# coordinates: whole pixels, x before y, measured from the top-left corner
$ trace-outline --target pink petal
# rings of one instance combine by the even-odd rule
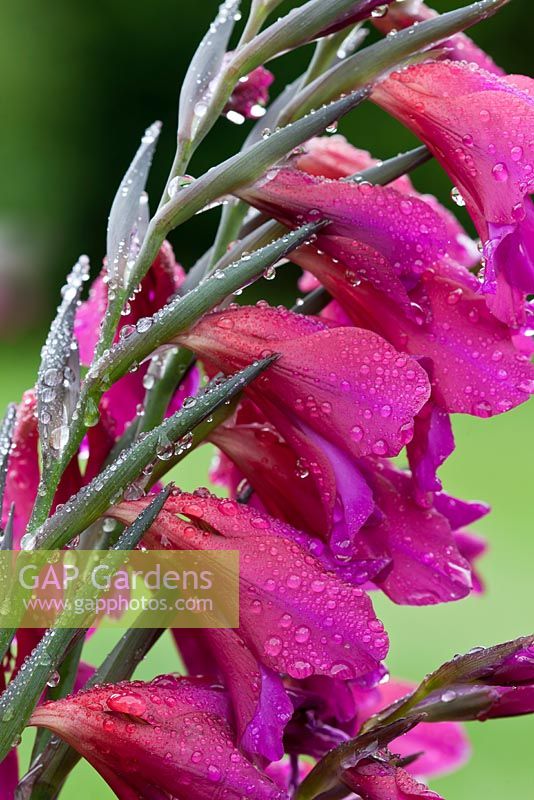
[[[440,796],[415,780],[404,770],[387,763],[368,759],[362,762],[355,767],[343,773],[343,781],[358,794],[361,800],[412,800],[412,798],[423,798],[427,800],[443,800]]]
[[[306,530],[315,535],[326,536],[330,528],[329,519],[332,509],[333,489],[331,477],[318,464],[310,469],[307,462],[299,459],[298,454],[293,450],[272,425],[265,421],[249,424],[223,425],[216,429],[210,438],[238,468],[237,484],[243,475],[259,495],[268,513],[285,520],[295,527]],[[326,500],[325,492],[329,493],[330,501]],[[325,477],[328,482],[325,487]]]
[[[270,353],[280,353],[281,357],[246,392],[261,409],[264,400],[276,406],[295,427],[304,426],[355,456],[372,452],[381,455],[398,453],[405,442],[405,429],[428,398],[429,390],[425,372],[416,362],[402,355],[371,331],[352,328],[331,328],[316,318],[304,317],[280,308],[276,309],[266,306],[236,307],[207,315],[190,332],[179,337],[179,341],[223,371],[230,372]]]
[[[270,669],[259,663],[237,631],[229,629],[204,630],[205,643],[217,665],[230,698],[240,749],[251,758],[258,755],[270,762],[279,760],[285,754],[282,740],[284,729],[292,714],[292,705],[286,693],[280,677]]]
[[[235,112],[245,118],[252,119],[262,116],[261,109],[257,109],[258,106],[263,107],[268,103],[269,97],[269,88],[273,82],[274,78],[273,74],[268,70],[262,66],[255,69],[250,73],[239,80],[235,87],[225,108],[225,112],[231,111]]]
[[[471,591],[471,576],[468,562],[459,554],[448,520],[433,509],[420,508],[410,496],[410,476],[390,468],[383,468],[367,474],[376,502],[382,515],[376,523],[372,521],[360,531],[359,537],[370,551],[389,554],[391,558],[391,567],[385,569],[383,573],[373,579],[395,603],[419,605],[447,602],[465,597]]]
[[[484,592],[484,582],[482,578],[475,568],[475,564],[482,555],[484,555],[488,547],[487,541],[483,537],[477,536],[470,531],[464,530],[459,530],[454,532],[454,538],[459,551],[464,558],[469,562],[473,580],[473,591],[478,594]]]
[[[407,446],[407,451],[411,470],[418,487],[423,492],[433,492],[438,491],[442,488],[441,483],[437,477],[437,470],[454,450],[454,439],[449,415],[431,401],[429,402],[416,418],[414,428],[414,436]]]
[[[376,619],[368,596],[360,589],[343,582],[336,574],[326,571],[319,561],[311,555],[313,540],[282,522],[233,501],[207,496],[189,495],[184,493],[170,497],[146,540],[149,547],[160,546],[168,540],[177,549],[223,549],[238,550],[240,554],[240,583],[242,590],[240,609],[240,635],[259,660],[272,670],[299,678],[317,674],[356,678],[374,672],[387,652],[388,643],[381,624]],[[147,500],[124,503],[114,509],[114,515],[123,522],[133,520]],[[183,521],[182,515],[189,517],[193,523]]]
[[[117,338],[126,335],[140,319],[150,316],[165,305],[177,291],[184,278],[184,271],[176,261],[171,245],[165,241],[151,267],[141,284],[141,290],[136,293],[130,304],[130,313],[121,318],[118,328]],[[91,286],[89,299],[80,306],[76,314],[75,331],[79,342],[81,362],[85,365],[89,365],[94,357],[94,351],[98,340],[101,323],[107,307],[107,288],[104,278],[106,273],[105,268]],[[117,382],[106,392],[102,401],[103,408],[115,421],[116,426],[115,435],[120,436],[131,421],[135,418],[137,406],[142,402],[145,396],[143,378],[148,368],[146,364],[136,371],[127,374]]]
[[[149,683],[135,682],[100,687],[36,708],[30,724],[46,727],[58,734],[82,754],[123,798],[165,798],[168,794],[181,800],[211,800],[215,793],[221,793],[230,800],[242,800],[243,796],[255,800],[284,800],[285,796],[234,747],[232,732],[227,721],[228,710],[225,695],[207,684],[189,679],[163,676]]]
[[[493,309],[504,321],[516,326],[524,321],[523,297],[521,293],[534,291],[532,202],[528,196],[534,188],[533,156],[534,106],[533,82],[522,76],[500,77],[466,63],[446,61],[413,65],[399,72],[394,72],[374,90],[373,99],[410,128],[424,141],[447,171],[465,201],[485,246],[486,268],[485,291],[498,295]]]
[[[534,713],[534,685],[529,686],[509,687],[499,687],[496,691],[496,695],[495,700],[490,709],[484,714],[478,717],[482,721],[495,718],[510,717]]]
[[[347,177],[379,163],[377,159],[373,158],[367,151],[359,149],[348,143],[342,135],[316,137],[306,143],[304,154],[297,157],[293,163],[299,169],[310,174],[332,179]],[[450,257],[465,266],[471,267],[481,259],[475,245],[470,239],[454,215],[440,203],[434,196],[427,194],[422,195],[416,190],[408,176],[402,176],[388,184],[389,188],[395,189],[403,194],[419,198],[428,204],[445,225],[448,241],[447,250]],[[325,241],[320,237],[321,244]],[[318,244],[318,249],[322,249]]]
[[[15,503],[14,528],[14,548],[18,549],[20,540],[26,529],[37,493],[40,475],[38,451],[38,435],[36,411],[36,401],[34,391],[30,390],[24,394],[18,409],[13,436],[13,446],[9,458],[1,526],[5,526],[12,503]]]
[[[0,764],[0,800],[15,800],[15,791],[19,781],[18,766],[18,759],[16,749],[12,749],[6,757]]]
[[[393,188],[351,183],[316,177],[295,169],[283,168],[269,171],[261,181],[243,192],[244,199],[260,210],[291,226],[327,218],[331,223],[319,237],[316,248],[321,249],[322,235],[345,237],[377,250],[399,275],[420,274],[425,267],[433,266],[446,251],[448,239],[446,226],[440,216],[418,197],[405,195]]]
[[[441,492],[435,495],[434,500],[434,505],[437,510],[448,519],[453,531],[472,523],[487,515],[491,510],[488,505],[480,502],[472,502],[461,500]]]
[[[420,285],[409,295],[421,310],[419,324],[407,319],[378,293],[363,285],[350,292],[346,286],[339,299],[356,324],[368,324],[400,350],[430,359],[434,401],[449,413],[464,413],[485,417],[502,413],[526,401],[534,389],[534,371],[526,356],[517,351],[508,327],[494,318],[487,308],[483,298],[475,293],[467,281],[459,281],[445,274],[441,275],[430,272],[424,275]]]

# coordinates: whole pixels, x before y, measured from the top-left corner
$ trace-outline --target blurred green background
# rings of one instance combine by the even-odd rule
[[[90,2],[7,0],[0,9],[0,101],[3,112],[0,139],[0,395],[2,407],[34,382],[40,344],[57,299],[59,284],[81,251],[89,254],[96,271],[104,253],[106,218],[115,190],[146,126],[156,118],[165,122],[149,185],[155,205],[173,155],[177,99],[181,79],[196,44],[218,8],[215,0],[192,5],[184,0],[104,0]],[[393,639],[389,664],[394,674],[415,680],[455,653],[533,631],[532,572],[534,550],[527,484],[534,438],[532,404],[493,420],[454,419],[458,450],[441,472],[447,489],[464,497],[489,500],[494,513],[477,527],[489,540],[492,548],[484,563],[487,594],[458,604],[424,609],[398,608],[378,596],[375,603]],[[534,730],[531,718],[469,725],[475,752],[469,765],[455,775],[434,782],[433,786],[450,800],[477,800],[481,797],[533,797],[531,746]],[[476,29],[472,36],[510,72],[528,73],[532,63],[528,0],[516,0],[502,12]],[[340,128],[351,141],[385,158],[413,145],[413,137],[369,103],[353,112]],[[198,216],[172,238],[179,259],[188,267],[210,245],[219,213],[214,211]],[[222,120],[191,165],[196,175],[238,147],[246,132]],[[85,763],[72,776],[62,796],[68,800],[112,797],[111,792]],[[178,667],[170,641],[163,639],[138,672],[144,679]],[[205,484],[210,452],[206,449],[192,455],[177,478],[183,489]],[[435,164],[420,169],[414,179],[418,187],[435,193],[449,205],[450,182]],[[302,69],[311,52],[309,48],[272,64],[277,80],[275,92]],[[277,281],[260,286],[272,299],[293,301],[295,272],[286,269]],[[118,634],[108,630],[94,636],[87,648],[87,660],[98,664]],[[443,12],[461,5],[460,0],[435,0],[434,7]]]

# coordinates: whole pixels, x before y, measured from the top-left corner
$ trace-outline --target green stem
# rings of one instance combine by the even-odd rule
[[[58,685],[49,689],[47,693],[47,700],[57,700],[67,696],[73,691],[79,666],[82,651],[84,644],[84,639],[80,638],[76,644],[72,647],[63,660],[58,669],[59,677],[59,681]],[[48,729],[41,728],[37,730],[31,758],[32,763],[46,747],[52,737],[52,733]]]
[[[195,357],[190,351],[180,348],[174,353],[170,353],[165,362],[162,375],[156,381],[153,387],[147,393],[143,416],[139,419],[138,433],[146,432],[151,430],[162,422],[170,402],[176,390],[194,361]]]

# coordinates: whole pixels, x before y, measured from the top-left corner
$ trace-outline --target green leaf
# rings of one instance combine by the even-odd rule
[[[161,129],[161,122],[156,122],[146,130],[137,153],[123,178],[113,201],[108,221],[107,240],[107,269],[110,282],[109,289],[128,288],[130,263],[136,255],[143,238],[139,229],[140,207],[154,152]]]
[[[332,299],[330,295],[324,287],[320,286],[307,294],[304,298],[299,298],[294,306],[292,310],[296,313],[308,315],[318,315]]]
[[[218,77],[226,50],[236,19],[240,4],[240,0],[227,0],[221,4],[217,15],[196,51],[191,61],[182,85],[179,107],[179,127],[178,134],[179,140],[194,140],[198,126],[209,112],[210,99],[213,92],[211,87]]]
[[[89,259],[85,256],[81,256],[69,275],[62,291],[62,300],[52,324],[42,351],[37,383],[37,413],[39,436],[43,461],[43,473],[46,474],[51,462],[57,460],[68,444],[69,434],[69,424],[78,400],[80,385],[80,367],[77,341],[74,337],[74,324],[76,312],[84,282],[89,278]]]
[[[6,483],[9,458],[11,450],[13,434],[15,428],[17,408],[15,404],[10,404],[7,408],[0,427],[0,508],[2,507]]]
[[[314,40],[328,32],[350,25],[359,17],[363,19],[373,6],[379,5],[379,0],[327,0],[313,0],[292,10],[285,16],[279,19],[238,52],[234,60],[234,67],[240,76],[280,54]]]
[[[378,185],[386,185],[402,176],[411,172],[432,158],[432,153],[423,145],[410,151],[398,155],[346,178],[340,179],[346,182],[354,182],[356,183],[367,182]]]

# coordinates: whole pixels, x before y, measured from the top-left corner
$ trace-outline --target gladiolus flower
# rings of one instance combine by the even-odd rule
[[[240,584],[242,588],[240,608],[240,626],[238,630],[202,631],[199,640],[213,652],[212,670],[221,676],[231,696],[241,747],[248,752],[258,752],[271,760],[279,759],[284,751],[280,749],[283,729],[290,716],[290,708],[277,674],[287,674],[297,678],[318,674],[370,680],[380,673],[380,662],[387,652],[387,638],[366,594],[324,567],[314,554],[320,543],[280,521],[245,506],[201,492],[194,495],[176,494],[171,496],[145,539],[146,546],[158,548],[213,550],[231,549],[240,551]],[[112,513],[125,524],[136,518],[147,499],[119,505]]]
[[[375,334],[361,329],[334,326],[315,318],[301,316],[280,308],[270,308],[266,304],[253,307],[235,307],[208,315],[189,332],[180,336],[178,342],[193,350],[210,368],[230,372],[268,353],[280,353],[278,361],[258,380],[245,391],[300,461],[302,471],[311,469],[326,513],[324,529],[331,530],[332,547],[344,555],[354,533],[373,511],[372,497],[353,459],[366,454],[389,455],[397,454],[412,434],[413,418],[428,397],[428,385],[424,371],[416,361],[400,355]],[[339,525],[332,525],[333,517],[337,512]],[[291,466],[288,453],[285,470]]]
[[[376,619],[369,599],[362,590],[343,583],[333,572],[328,572],[312,554],[316,544],[312,538],[271,517],[237,503],[202,492],[194,495],[180,493],[170,496],[144,541],[146,545],[184,549],[215,550],[239,550],[241,567],[240,581],[246,590],[246,600],[240,604],[240,633],[260,660],[271,669],[300,679],[315,674],[332,674],[348,678],[358,678],[376,670],[388,649],[382,626]],[[111,512],[118,520],[129,523],[149,501],[144,499],[116,506]],[[287,625],[277,623],[287,613]],[[359,633],[368,628],[362,641]],[[294,636],[302,628],[302,635]]]
[[[486,262],[483,286],[491,308],[498,318],[515,327],[525,323],[525,294],[534,293],[534,208],[530,196],[534,187],[532,144],[534,125],[533,81],[523,76],[496,76],[466,63],[446,61],[417,64],[392,74],[375,88],[372,99],[412,130],[423,140],[450,176],[471,215],[483,242]]]
[[[427,203],[415,196],[408,197],[394,188],[332,180],[309,174],[294,168],[271,169],[257,184],[240,191],[240,196],[253,206],[291,227],[323,219],[329,221],[328,226],[318,234],[310,249],[316,256],[324,253],[345,267],[346,280],[356,283],[364,279],[382,291],[393,301],[402,304],[409,310],[406,288],[412,285],[425,270],[433,267],[445,255],[450,237],[445,220]],[[298,255],[291,259],[308,269],[308,263],[301,264]]]
[[[287,796],[245,758],[235,746],[233,732],[229,723],[229,707],[225,693],[205,682],[170,676],[162,676],[149,683],[135,682],[98,687],[36,708],[30,724],[46,727],[64,739],[92,764],[117,795],[124,800],[134,797],[146,800],[171,796],[177,800],[212,800],[215,793],[231,800],[285,800]]]
[[[401,356],[380,337],[363,329],[334,327],[316,318],[300,316],[285,309],[260,304],[254,307],[234,307],[207,315],[188,332],[179,336],[177,342],[191,349],[210,366],[228,373],[270,353],[280,353],[278,361],[258,380],[247,389],[248,396],[279,426],[282,434],[287,427],[325,440],[340,449],[358,456],[373,453],[380,455],[397,454],[405,442],[405,429],[428,398],[429,388],[424,370],[414,360]]]
[[[353,146],[341,135],[313,138],[304,145],[304,153],[294,158],[292,162],[298,169],[310,174],[336,180],[356,174],[378,164],[377,159],[373,158],[369,152]],[[389,183],[388,187],[404,194],[424,200],[440,218],[445,228],[447,241],[446,249],[448,257],[468,268],[472,267],[481,259],[475,244],[470,240],[465,231],[456,218],[448,209],[441,205],[433,195],[420,193],[416,190],[408,176],[404,175]],[[409,207],[403,204],[402,209],[405,214]],[[350,270],[350,261],[344,265]],[[359,277],[365,280],[365,271]],[[298,261],[292,253],[292,260]]]

